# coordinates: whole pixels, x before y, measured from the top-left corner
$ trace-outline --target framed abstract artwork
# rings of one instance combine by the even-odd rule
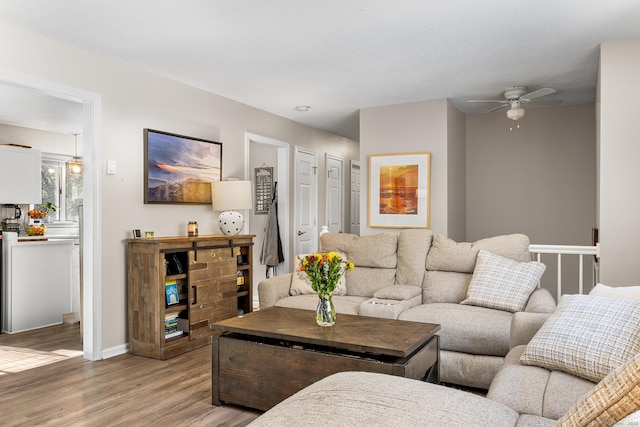
[[[430,228],[430,166],[431,152],[419,152],[417,153],[410,153],[375,155],[369,155],[368,227],[384,228]]]
[[[211,204],[211,182],[221,181],[222,172],[222,143],[149,129],[144,129],[144,204]]]

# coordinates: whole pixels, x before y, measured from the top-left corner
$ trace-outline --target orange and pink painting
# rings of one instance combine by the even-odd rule
[[[406,165],[380,166],[379,214],[390,214],[417,215],[418,201],[417,193],[418,185],[418,165]]]

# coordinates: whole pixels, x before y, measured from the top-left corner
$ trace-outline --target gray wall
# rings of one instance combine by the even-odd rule
[[[519,232],[530,236],[532,243],[547,244],[591,245],[591,229],[596,225],[595,212],[596,177],[595,172],[595,105],[588,105],[527,110],[525,117],[516,122],[510,120],[502,113],[467,117],[467,238],[471,241],[494,235]]]
[[[529,236],[533,244],[591,245],[591,228],[596,226],[596,160],[595,107],[588,105],[527,110],[525,117],[516,122],[507,119],[504,113],[467,117],[467,238],[471,241],[499,234],[523,233]],[[562,293],[576,293],[578,289],[578,256],[563,256],[562,261]],[[544,254],[540,260],[548,266],[541,284],[556,296],[557,256]],[[583,272],[585,291],[589,292],[594,276],[593,257],[584,257]]]

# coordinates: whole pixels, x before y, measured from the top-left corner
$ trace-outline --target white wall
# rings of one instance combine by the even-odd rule
[[[0,23],[0,69],[10,73],[19,74],[101,95],[101,120],[102,160],[117,160],[117,175],[101,174],[100,188],[102,195],[100,210],[103,240],[92,244],[100,246],[102,253],[102,310],[103,316],[102,349],[117,347],[127,342],[127,317],[125,241],[133,227],[154,231],[157,236],[185,235],[188,220],[198,220],[201,234],[217,232],[216,220],[210,206],[158,205],[143,205],[143,128],[150,128],[223,142],[223,177],[244,175],[244,151],[245,133],[249,132],[341,155],[348,159],[358,159],[358,145],[353,141],[308,127],[225,98],[196,89],[133,67],[124,62],[106,58]],[[320,212],[325,211],[322,199]],[[102,171],[105,165],[98,165]],[[289,200],[294,196],[291,190]]]
[[[599,207],[601,258],[600,281],[610,285],[640,285],[640,263],[638,263],[638,248],[640,244],[640,200],[637,191],[640,180],[640,169],[637,162],[640,157],[640,146],[637,127],[637,100],[640,96],[640,39],[606,42],[601,45],[599,88],[600,113],[599,154]]]
[[[431,152],[431,169],[430,228],[436,233],[447,234],[450,230],[447,199],[448,185],[448,155],[449,151],[447,139],[448,129],[448,100],[427,101],[362,109],[360,113],[360,155],[362,178],[361,217],[361,235],[370,235],[385,231],[399,232],[398,229],[368,228],[368,198],[369,168],[369,155],[414,152]]]
[[[55,154],[71,156],[75,156],[75,139],[73,135],[32,129],[10,125],[0,124],[0,144],[18,144],[30,146],[43,152],[43,154]],[[77,136],[78,148],[78,156],[82,156],[82,136]]]

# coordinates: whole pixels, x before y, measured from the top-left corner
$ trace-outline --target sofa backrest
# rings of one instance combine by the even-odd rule
[[[477,255],[480,250],[485,250],[495,254],[521,262],[531,261],[531,256],[528,248],[530,243],[529,239],[526,235],[520,234],[503,235],[479,240],[473,243],[461,242],[456,242],[441,234],[435,234],[431,247],[427,255],[425,265],[426,271],[422,285],[423,291],[423,303],[433,303],[438,302],[459,303],[466,298],[467,289],[475,267]]]
[[[395,284],[400,285],[408,285],[419,286],[423,283],[425,272],[425,264],[427,256],[432,244],[433,234],[429,229],[406,229],[400,232],[398,239],[398,261]]]
[[[395,281],[398,258],[397,254],[398,244],[398,235],[388,232],[367,236],[360,236],[343,233],[326,233],[321,236],[321,243],[322,251],[334,251],[344,253],[349,261],[353,262],[356,268],[346,273],[347,295],[370,297],[379,289],[393,285]]]

